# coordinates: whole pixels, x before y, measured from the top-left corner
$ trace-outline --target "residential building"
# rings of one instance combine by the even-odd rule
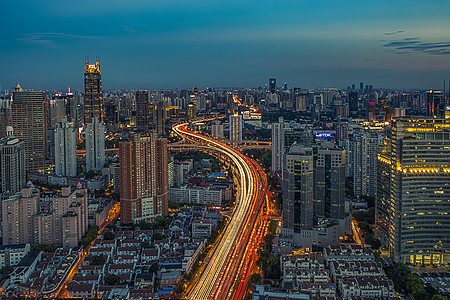
[[[91,123],[86,124],[86,171],[94,170],[95,171],[101,171],[105,163],[105,127],[98,118],[93,118]]]
[[[61,117],[61,123],[56,124],[55,135],[55,174],[62,176],[77,176],[77,156],[76,151],[77,133],[74,127],[73,122],[69,122],[66,116]]]
[[[232,141],[238,142],[242,141],[242,132],[243,122],[242,115],[235,114],[229,116],[229,140]]]
[[[283,159],[285,143],[284,117],[280,117],[278,123],[273,123],[272,126],[272,166],[271,171],[281,173],[283,166]]]
[[[156,133],[151,133],[151,135],[145,136],[139,134],[131,135],[128,142],[120,142],[119,147],[120,185],[121,213],[121,221],[124,223],[132,223],[140,220],[153,218],[158,215],[166,216],[168,211],[168,163],[167,140],[157,138]]]

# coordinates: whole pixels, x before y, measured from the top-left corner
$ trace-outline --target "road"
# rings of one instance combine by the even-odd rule
[[[187,298],[196,300],[211,299],[240,299],[247,291],[247,282],[250,277],[252,268],[257,258],[257,247],[267,227],[267,218],[261,217],[267,189],[267,182],[264,172],[256,163],[229,146],[199,134],[189,131],[186,123],[174,126],[174,131],[186,140],[200,143],[225,155],[230,159],[239,177],[240,188],[237,194],[236,205],[233,217],[224,231],[221,239],[210,259],[200,278],[193,287],[189,289],[191,291]]]

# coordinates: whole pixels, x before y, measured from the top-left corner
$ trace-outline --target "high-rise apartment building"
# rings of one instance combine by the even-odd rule
[[[376,234],[386,248],[393,259],[407,263],[423,265],[450,263],[450,220],[449,216],[450,172],[450,120],[446,119],[424,118],[395,118],[387,132],[387,137],[380,146],[378,157],[376,204]]]
[[[120,183],[121,215],[121,221],[124,223],[132,223],[147,219],[151,219],[158,215],[166,216],[168,212],[168,163],[167,140],[163,139],[158,139],[156,133],[152,133],[148,136],[144,136],[139,134],[131,135],[128,142],[120,142],[119,149]]]
[[[242,141],[242,134],[243,120],[242,115],[235,114],[229,116],[229,140],[238,142]]]
[[[166,107],[167,109],[167,103],[164,101],[159,101],[156,105],[155,111],[155,115],[154,119],[156,122],[156,130],[159,136],[160,135],[164,135],[165,133],[165,127],[167,115]]]
[[[283,210],[282,214],[283,228],[283,235],[285,238],[296,239],[300,234],[302,230],[309,230],[313,228],[313,200],[314,162],[313,151],[311,147],[306,147],[298,145],[293,145],[284,156],[283,181]]]
[[[86,234],[88,227],[88,211],[87,190],[79,188],[75,189],[68,187],[62,188],[61,193],[54,196],[51,202],[51,211],[40,211],[40,191],[32,186],[28,186],[6,200],[2,204],[2,215],[3,221],[2,226],[4,234],[3,239],[3,244],[16,244],[20,243],[41,244],[53,244],[65,247],[74,247],[78,245],[82,238]]]
[[[314,213],[316,216],[334,219],[344,219],[345,215],[345,151],[337,147],[332,143],[323,143],[318,150],[314,172],[315,193]]]
[[[214,139],[221,140],[224,138],[224,134],[223,125],[222,123],[221,125],[219,120],[216,120],[212,126],[212,136]]]
[[[348,174],[353,178],[353,189],[355,197],[363,195],[368,196],[375,196],[376,191],[377,171],[377,155],[378,147],[382,140],[382,133],[371,129],[360,129],[354,129],[353,136],[349,144],[351,148],[351,156],[349,156],[352,174]]]
[[[2,218],[3,240],[3,245],[33,243],[33,223],[32,216],[38,212],[38,207],[40,195],[39,190],[33,187],[28,187],[23,189],[8,199],[2,202]]]
[[[1,193],[0,200],[7,198],[11,195],[20,191],[26,184],[25,155],[25,143],[16,138],[12,127],[8,126],[6,137],[0,140],[0,191]]]
[[[43,172],[45,169],[45,161],[47,154],[47,98],[42,92],[34,91],[25,91],[18,85],[13,94],[13,100],[11,108],[11,125],[15,131],[15,136],[19,139],[25,141],[25,167],[28,172]]]
[[[280,117],[278,123],[273,123],[272,126],[272,146],[271,144],[272,150],[272,172],[278,172],[281,176],[281,172],[283,168],[283,160],[285,141],[284,118]]]
[[[100,62],[97,60],[94,64],[90,64],[88,60],[86,60],[85,63],[84,84],[85,88],[84,103],[84,120],[85,124],[91,123],[93,118],[97,118],[101,122],[103,122],[104,113],[103,110],[103,103],[102,84],[100,66]]]
[[[77,172],[77,157],[76,150],[77,134],[73,124],[73,122],[68,122],[67,117],[63,116],[61,123],[56,124],[55,135],[55,174],[62,176],[76,176]]]
[[[136,124],[138,131],[143,132],[147,132],[149,131],[151,122],[150,107],[149,90],[138,90],[136,93]]]
[[[105,163],[105,128],[104,124],[100,123],[99,118],[93,118],[91,123],[86,124],[86,171],[94,170],[95,171],[100,171],[103,167]]]

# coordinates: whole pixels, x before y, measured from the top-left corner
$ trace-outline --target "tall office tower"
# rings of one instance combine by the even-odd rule
[[[25,166],[27,171],[32,172],[43,172],[45,168],[45,161],[47,154],[47,98],[42,92],[34,91],[23,91],[21,87],[18,84],[13,94],[13,102],[11,108],[11,126],[14,128],[16,137],[25,142]]]
[[[160,135],[164,135],[165,133],[166,110],[167,106],[167,105],[165,101],[159,101],[156,106],[156,111],[155,109],[156,115],[156,119],[155,117],[156,123],[156,130],[159,136]]]
[[[104,113],[103,110],[103,102],[102,85],[100,67],[100,62],[97,60],[94,64],[90,64],[88,60],[86,60],[85,63],[84,84],[85,88],[84,103],[84,120],[85,124],[91,123],[93,118],[97,118],[101,122],[103,122]]]
[[[196,119],[196,107],[194,103],[190,102],[191,103],[187,104],[187,118],[190,123]]]
[[[105,163],[105,128],[104,124],[100,123],[98,118],[93,118],[91,123],[86,124],[86,171],[94,170],[95,171],[100,171],[103,167]]]
[[[156,162],[156,205],[154,205],[154,215],[158,215],[167,216],[168,212],[169,181],[168,177],[169,157],[167,139],[163,138],[156,139],[156,157],[158,158]]]
[[[63,116],[61,123],[56,125],[55,134],[55,174],[62,176],[76,176],[77,172],[77,155],[76,150],[77,134],[74,128],[73,122],[68,122],[67,117]]]
[[[352,175],[350,174],[353,178],[353,189],[355,197],[363,195],[370,196],[375,196],[376,192],[377,172],[377,153],[378,147],[382,140],[382,133],[369,129],[355,129],[350,144],[352,156],[347,159],[351,160],[352,170]]]
[[[235,114],[229,116],[229,140],[238,142],[242,141],[242,136],[243,120],[242,115]]]
[[[273,94],[276,93],[277,89],[276,82],[276,78],[270,78],[269,81],[269,92]]]
[[[450,146],[450,120],[446,119],[424,118],[394,118],[391,126],[387,131],[387,137],[380,147],[378,157],[376,208],[376,234],[386,248],[393,259],[407,263],[422,265],[450,263],[450,219],[448,215],[449,208],[450,180],[450,157],[448,153]]]
[[[315,192],[314,215],[334,219],[344,219],[345,207],[345,150],[338,148],[331,142],[327,142],[322,144],[318,151],[316,163],[314,173],[315,171]]]
[[[6,112],[6,108],[2,107],[0,109],[0,139],[6,137],[7,133],[6,134],[7,121]]]
[[[283,160],[285,141],[284,118],[280,117],[278,123],[273,123],[272,126],[272,168],[271,166],[272,172],[279,173],[281,174],[283,167]]]
[[[444,106],[443,99],[443,95],[442,91],[430,90],[431,91],[427,91],[427,116],[439,118],[444,117],[443,112],[443,104]]]
[[[30,186],[17,193],[6,200],[2,201],[2,218],[3,240],[4,245],[33,243],[33,227],[32,216],[38,212],[38,207],[40,194],[38,189]]]
[[[356,92],[352,92],[348,93],[348,99],[349,111],[350,115],[355,114],[358,110],[358,104],[359,100],[358,97],[358,93]]]
[[[367,105],[367,120],[370,122],[374,122],[376,119],[376,109],[375,111],[376,106],[376,102],[372,101],[369,101]]]
[[[131,135],[128,142],[120,142],[119,147],[120,188],[121,210],[121,221],[126,224],[141,221],[139,220],[151,219],[158,215],[166,216],[168,207],[168,165],[167,140],[158,140],[156,133],[151,133],[150,136],[143,136],[139,134]]]
[[[215,120],[214,124],[212,126],[212,136],[214,139],[221,140],[224,138],[224,132],[223,125],[222,123],[221,125],[219,120]]]
[[[148,90],[138,90],[136,93],[136,101],[137,117],[136,115],[137,127],[138,131],[144,132],[148,132],[150,128],[150,120],[151,122],[150,113],[150,103],[149,94]]]
[[[360,93],[362,93],[364,89],[364,85],[363,82],[360,82]]]
[[[293,145],[284,156],[283,179],[282,183],[283,193],[283,210],[282,214],[283,230],[283,237],[289,239],[293,240],[295,244],[300,244],[295,242],[298,238],[302,230],[309,230],[313,228],[313,166],[313,153],[312,148],[298,145]]]
[[[25,143],[14,137],[13,127],[8,126],[7,137],[0,140],[0,191],[1,193],[0,200],[3,200],[11,195],[20,191],[26,184],[25,155]]]

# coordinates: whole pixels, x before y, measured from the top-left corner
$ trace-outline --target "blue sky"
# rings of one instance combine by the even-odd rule
[[[0,9],[0,82],[2,89],[10,89],[18,79],[24,88],[45,89],[82,88],[85,57],[101,56],[104,89],[123,88],[147,88],[152,89],[206,87],[256,87],[264,85],[269,77],[276,77],[279,83],[286,81],[290,87],[344,87],[362,81],[375,87],[396,88],[441,88],[443,79],[450,79],[450,0],[335,1],[311,0],[246,1],[222,0],[141,0],[89,0],[67,1],[45,0],[2,1]]]

